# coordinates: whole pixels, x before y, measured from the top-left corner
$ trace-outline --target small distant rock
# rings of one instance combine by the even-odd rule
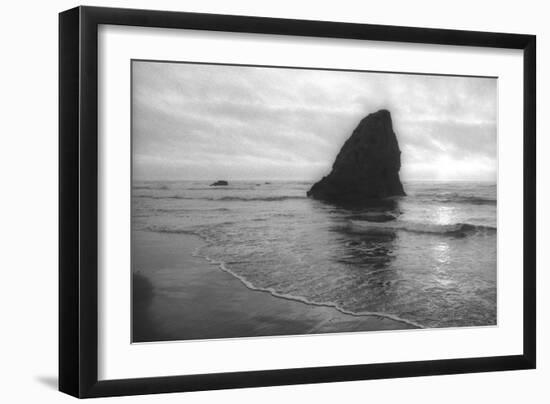
[[[211,186],[228,186],[228,182],[224,180],[219,180],[215,182],[211,184],[209,185]]]

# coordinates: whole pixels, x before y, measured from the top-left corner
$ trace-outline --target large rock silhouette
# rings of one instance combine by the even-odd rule
[[[399,171],[401,166],[400,151],[396,136],[393,130],[390,112],[386,110],[381,110],[364,117],[342,147],[336,158],[330,173],[312,186],[307,193],[309,197],[334,203],[357,204],[372,202],[388,197],[405,195],[399,176]]]

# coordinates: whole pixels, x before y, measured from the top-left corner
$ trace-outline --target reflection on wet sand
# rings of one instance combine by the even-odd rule
[[[153,339],[158,339],[159,333],[158,324],[156,324],[153,317],[150,312],[155,295],[155,287],[149,278],[144,274],[140,272],[133,272],[132,277],[132,341],[142,341],[146,335]]]

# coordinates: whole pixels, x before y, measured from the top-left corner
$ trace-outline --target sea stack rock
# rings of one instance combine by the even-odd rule
[[[393,130],[390,112],[386,110],[381,110],[364,117],[351,135],[343,145],[334,162],[331,173],[314,184],[308,192],[307,196],[328,202],[350,204],[362,204],[388,197],[405,195],[399,176],[399,171],[401,166],[400,151],[396,136]]]
[[[219,180],[215,182],[211,184],[209,185],[211,186],[228,186],[228,182],[224,180]]]

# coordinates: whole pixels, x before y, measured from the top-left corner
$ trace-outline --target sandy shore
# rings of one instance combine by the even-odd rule
[[[139,267],[134,267],[133,298],[133,342],[265,336],[400,329],[412,328],[408,324],[374,316],[355,316],[344,314],[331,307],[321,307],[275,297],[268,293],[248,289],[241,281],[200,257],[194,257],[193,252],[205,242],[196,236],[181,234],[167,234],[139,231],[134,233],[134,262],[140,262]]]

